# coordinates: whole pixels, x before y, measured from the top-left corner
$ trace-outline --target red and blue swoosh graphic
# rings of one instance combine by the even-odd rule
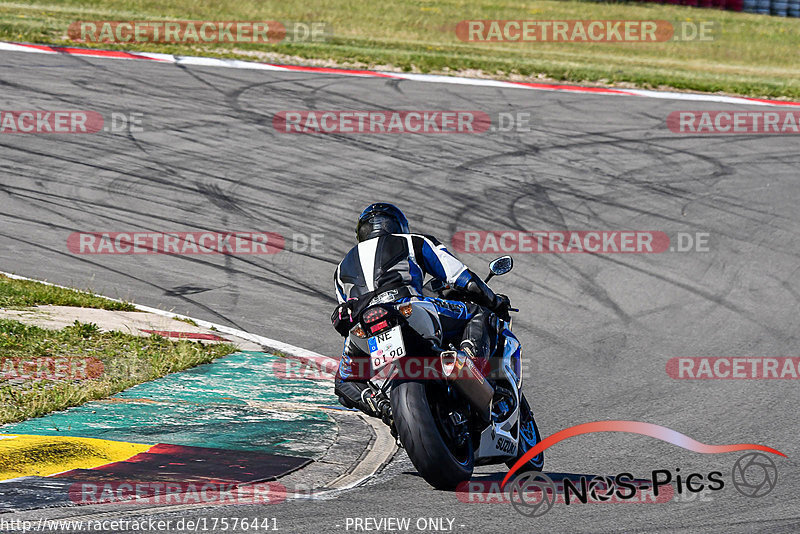
[[[522,456],[509,471],[501,483],[502,488],[519,469],[523,465],[541,452],[563,440],[580,435],[599,432],[624,432],[638,434],[652,437],[698,453],[724,453],[745,450],[755,450],[767,452],[783,456],[787,456],[778,450],[762,445],[752,444],[710,445],[699,442],[686,435],[666,427],[650,423],[618,420],[585,423],[564,429],[544,439]]]

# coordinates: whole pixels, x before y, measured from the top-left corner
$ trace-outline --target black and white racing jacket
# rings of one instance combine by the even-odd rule
[[[411,296],[422,296],[422,287],[426,274],[458,287],[463,287],[469,282],[471,275],[466,266],[454,256],[434,237],[420,234],[387,234],[361,242],[351,249],[337,267],[334,277],[337,296],[340,303],[379,291],[384,288],[406,287]]]

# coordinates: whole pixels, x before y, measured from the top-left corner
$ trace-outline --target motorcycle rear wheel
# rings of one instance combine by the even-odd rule
[[[453,489],[461,482],[469,480],[474,468],[474,458],[472,442],[468,437],[461,446],[449,435],[453,425],[442,416],[448,411],[447,400],[442,390],[438,385],[415,382],[402,382],[395,385],[391,395],[392,411],[395,425],[401,442],[413,464],[423,478],[433,487],[439,489]]]

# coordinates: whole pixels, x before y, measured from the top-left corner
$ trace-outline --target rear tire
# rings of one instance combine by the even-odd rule
[[[431,405],[426,384],[418,382],[403,382],[396,385],[391,394],[392,413],[399,438],[414,466],[422,477],[433,487],[439,489],[454,489],[459,483],[471,479],[474,466],[474,457],[471,439],[467,438],[462,450],[453,451],[443,437],[439,425],[447,423],[438,422]]]
[[[529,450],[541,441],[540,434],[530,407],[525,397],[521,394],[519,423],[520,427],[520,433],[517,457],[505,463],[510,468]],[[522,466],[518,472],[542,471],[544,464],[544,450],[537,455]]]

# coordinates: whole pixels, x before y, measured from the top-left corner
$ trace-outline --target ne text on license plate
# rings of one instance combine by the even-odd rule
[[[368,343],[370,354],[370,358],[373,370],[377,370],[385,366],[395,360],[405,355],[405,348],[400,326],[396,326],[391,329],[368,339]]]

